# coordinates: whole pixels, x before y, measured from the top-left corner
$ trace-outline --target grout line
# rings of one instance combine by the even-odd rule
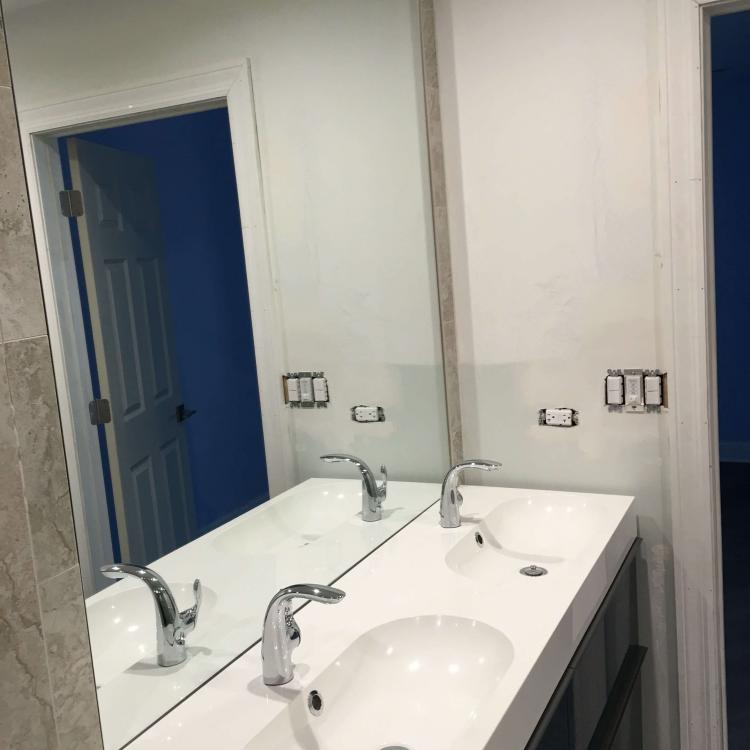
[[[33,341],[41,339],[48,338],[48,335],[46,333],[38,335],[13,339],[5,340],[2,341],[3,344],[8,344],[19,343],[29,341]]]
[[[69,567],[57,572],[51,576],[45,579],[37,581],[40,588],[50,582],[68,573],[72,570],[79,568],[78,562]]]

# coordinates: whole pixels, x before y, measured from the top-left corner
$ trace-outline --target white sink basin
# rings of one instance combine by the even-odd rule
[[[103,685],[141,660],[156,654],[156,617],[153,596],[145,585],[135,582],[127,588],[120,588],[121,584],[114,585],[112,594],[87,605],[87,613],[95,675],[97,685]],[[170,588],[180,609],[188,608],[194,603],[192,583],[170,583]],[[206,618],[216,606],[217,597],[213,589],[203,586],[201,608],[197,628],[204,626]]]
[[[246,557],[265,554],[272,550],[303,547],[317,540],[346,521],[355,521],[361,511],[361,484],[349,483],[343,488],[341,482],[320,483],[313,491],[308,487],[287,491],[282,502],[269,502],[233,522],[212,539],[212,545],[218,552],[237,557]]]
[[[501,504],[477,524],[465,523],[467,532],[463,539],[451,549],[446,557],[446,562],[450,568],[468,577],[496,584],[503,584],[522,567],[532,564],[548,567],[579,557],[591,543],[596,541],[609,521],[606,509],[582,495],[562,493],[538,494],[534,497],[513,499]]]
[[[488,698],[513,661],[513,648],[509,639],[498,630],[475,620],[449,616],[421,616],[393,621],[379,626],[362,635],[293,700],[288,707],[247,745],[247,750],[337,750],[397,748],[436,750],[461,747],[461,738],[485,707]],[[322,699],[322,711],[314,716],[308,706],[310,690],[317,690]]]

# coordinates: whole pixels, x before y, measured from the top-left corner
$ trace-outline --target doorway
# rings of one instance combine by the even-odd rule
[[[750,351],[747,347],[747,334],[750,329],[750,140],[750,11],[714,16],[711,20],[711,97],[714,239],[714,287],[716,315],[716,351],[723,578],[725,656],[728,740],[730,750],[750,747],[750,712],[747,707],[750,654],[747,632],[750,625],[750,545],[747,540],[750,535],[750,422],[744,404],[747,397],[747,378],[750,371]]]
[[[227,108],[220,108],[67,135],[58,140],[65,188],[81,192],[84,214],[69,219],[93,392],[92,413],[84,416],[97,424],[113,556],[147,564],[269,498],[258,381],[242,233]]]

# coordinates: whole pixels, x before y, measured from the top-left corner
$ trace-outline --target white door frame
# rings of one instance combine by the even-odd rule
[[[82,573],[88,593],[102,586],[96,574],[99,565],[112,559],[98,432],[83,422],[92,392],[79,292],[68,222],[60,213],[58,193],[63,187],[57,137],[110,126],[154,119],[226,105],[228,109],[248,280],[269,487],[271,497],[294,484],[294,464],[289,438],[290,423],[281,395],[280,376],[286,369],[282,316],[276,288],[276,271],[271,254],[250,63],[248,59],[166,81],[146,82],[142,85],[18,112],[46,311],[58,393]]]
[[[669,183],[662,182],[668,238],[660,282],[672,307],[664,307],[660,332],[665,345],[665,357],[670,358],[669,473],[675,570],[677,642],[682,750],[722,750],[727,747],[718,437],[713,262],[713,211],[712,207],[710,17],[750,8],[749,0],[662,0],[660,7],[662,50],[663,136],[668,144],[666,162],[661,165]]]

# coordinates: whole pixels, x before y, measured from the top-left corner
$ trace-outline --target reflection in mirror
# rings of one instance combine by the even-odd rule
[[[435,262],[418,2],[339,0],[323,3],[257,0],[118,2],[4,0],[3,6],[55,363],[105,747],[120,748],[259,638],[263,614],[273,592],[300,581],[331,582],[438,499],[438,483],[450,461]]]

